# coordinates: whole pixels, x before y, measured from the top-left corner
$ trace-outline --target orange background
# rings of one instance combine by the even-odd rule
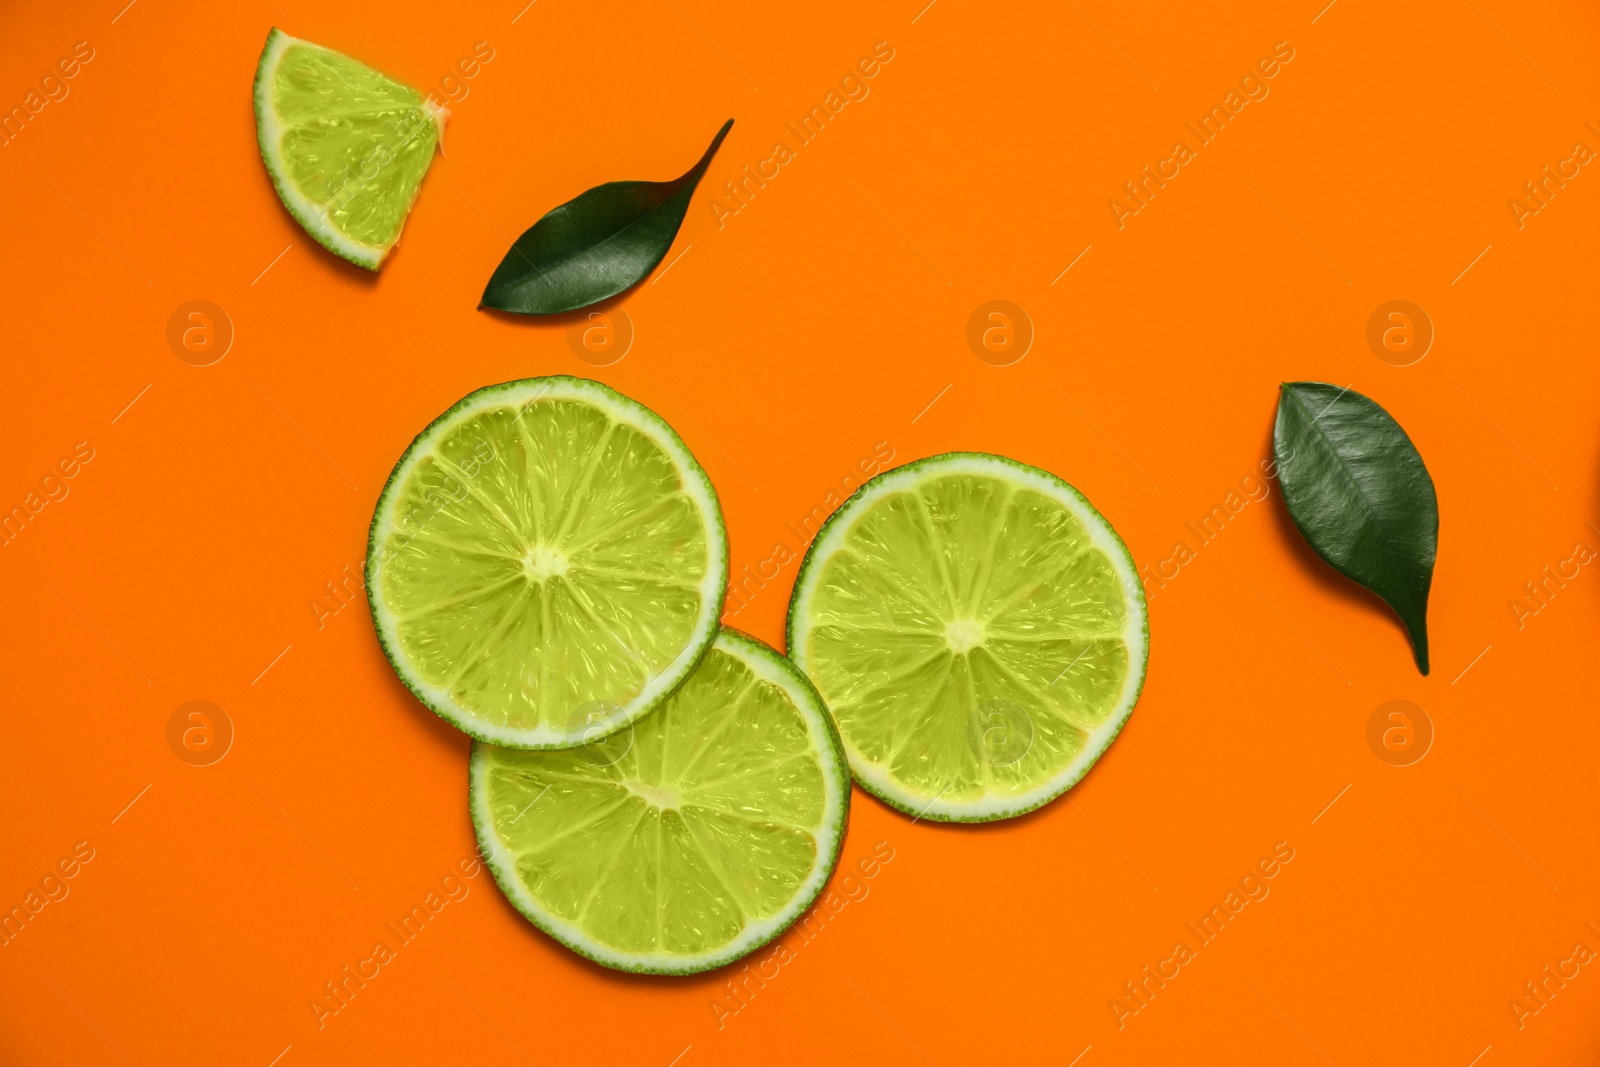
[[[0,104],[15,105],[82,39],[95,57],[0,155],[6,233],[0,506],[18,505],[80,440],[95,456],[0,554],[0,645],[11,690],[0,763],[0,905],[10,909],[80,840],[95,856],[0,954],[0,1060],[9,1063],[674,1063],[936,1063],[1580,1064],[1600,1056],[1600,975],[1587,965],[1521,1027],[1508,1002],[1584,942],[1600,950],[1594,659],[1600,580],[1587,566],[1522,624],[1508,603],[1595,530],[1600,410],[1593,326],[1600,178],[1588,165],[1520,229],[1506,201],[1596,133],[1600,18],[1590,4],[1538,3],[1130,4],[825,3],[781,10],[706,0],[452,4],[104,2],[10,6],[0,20]],[[1430,614],[1435,672],[1419,677],[1398,621],[1310,557],[1273,496],[1247,506],[1152,599],[1149,685],[1124,734],[1077,789],[1033,817],[980,829],[916,824],[857,792],[844,862],[887,842],[895,859],[721,1027],[712,1007],[740,968],[690,979],[626,978],[584,963],[521,920],[485,874],[320,1030],[308,1003],[475,847],[465,805],[466,740],[418,706],[392,676],[359,603],[319,622],[310,603],[360,560],[381,481],[420,426],[476,386],[544,373],[590,374],[653,406],[685,435],[722,494],[736,569],[757,563],[880,441],[903,461],[956,448],[996,451],[1054,470],[1084,491],[1152,567],[1266,455],[1280,379],[1347,384],[1386,405],[1416,441],[1437,483],[1443,525]],[[260,46],[273,23],[430,89],[482,40],[496,53],[468,84],[397,252],[375,279],[320,250],[278,205],[257,153],[249,90]],[[509,240],[554,205],[601,181],[681,174],[727,116],[737,120],[685,222],[668,269],[621,300],[637,331],[626,358],[598,370],[575,357],[565,327],[474,310]],[[706,196],[770,149],[879,40],[895,50],[870,87],[721,229]],[[1120,231],[1106,205],[1282,40],[1295,58]],[[1296,858],[1121,1029],[1108,1005],[1281,840]],[[1395,297],[1424,307],[1438,335],[1421,363],[1391,367],[1366,345],[1367,317]],[[191,298],[222,306],[237,335],[220,363],[195,368],[168,349],[167,317]],[[997,368],[967,348],[967,317],[992,298],[1025,308],[1037,337],[1022,361]],[[192,698],[221,705],[237,732],[225,759],[195,768],[167,747],[167,718]],[[1437,734],[1421,763],[1391,767],[1367,746],[1367,719],[1392,698],[1420,704]],[[738,617],[742,627],[779,644],[792,563]]]

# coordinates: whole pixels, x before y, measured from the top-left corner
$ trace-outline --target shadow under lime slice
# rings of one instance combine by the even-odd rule
[[[789,654],[816,686],[835,719],[858,783],[903,812],[941,821],[984,821],[1011,817],[1040,807],[1078,781],[1119,732],[1138,698],[1146,670],[1148,638],[1145,598],[1131,557],[1112,527],[1076,490],[1050,473],[1002,457],[950,452],[886,472],[865,483],[823,526],[802,564],[787,618]]]
[[[715,493],[700,466],[671,428],[650,410],[595,381],[550,376],[491,386],[468,395],[425,429],[400,459],[375,509],[368,550],[367,585],[377,635],[398,676],[431,710],[478,739],[514,748],[559,748],[586,744],[645,714],[683,680],[715,638],[727,580],[727,537]]]
[[[778,936],[813,902],[837,863],[849,801],[849,773],[836,736],[816,692],[790,662],[753,638],[725,629],[689,678],[662,706],[630,727],[588,746],[560,751],[513,751],[479,743],[472,749],[469,804],[482,851],[506,896],[530,921],[575,951],[607,966],[628,971],[681,974],[710,970],[745,955]]]
[[[376,271],[400,235],[441,136],[446,111],[419,92],[339,53],[272,29],[259,59],[254,89],[258,142],[263,159],[284,206],[316,241],[339,256],[368,269]]]

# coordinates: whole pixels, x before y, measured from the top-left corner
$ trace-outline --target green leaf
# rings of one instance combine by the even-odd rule
[[[493,273],[479,305],[529,315],[551,315],[585,307],[624,291],[641,280],[664,258],[678,232],[698,182],[733,124],[732,118],[719,131],[698,163],[680,178],[665,182],[625,181],[602,184],[551,210],[519,237]]]
[[[1422,459],[1404,430],[1381,406],[1352,390],[1318,382],[1286,382],[1282,386],[1274,433],[1274,450],[1281,490],[1292,520],[1313,549],[1337,571],[1378,595],[1394,610],[1408,630],[1421,674],[1429,674],[1426,610],[1437,548],[1438,511],[1435,487]]]

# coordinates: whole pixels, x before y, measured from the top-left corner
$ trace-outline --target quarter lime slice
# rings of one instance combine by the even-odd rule
[[[682,681],[715,638],[727,580],[727,539],[718,501],[706,475],[677,435],[658,415],[598,382],[549,376],[483,388],[465,397],[428,426],[401,457],[379,499],[371,527],[366,576],[376,633],[398,676],[425,705],[475,738],[515,748],[569,747],[597,739],[648,712]]]
[[[376,270],[398,239],[439,140],[447,112],[417,91],[339,53],[272,29],[259,61],[253,90],[260,152],[284,206],[315,240],[334,253],[369,270]]]
[[[833,870],[841,848],[849,800],[849,770],[833,727],[815,690],[791,663],[755,639],[725,628],[690,677],[659,709],[627,729],[586,747],[550,752],[513,751],[476,743],[470,763],[470,806],[482,852],[506,896],[529,920],[569,948],[606,966],[629,971],[682,974],[715,969],[776,938],[813,902]]]
[[[1146,604],[1132,558],[1113,528],[1074,488],[1043,470],[990,454],[949,453],[909,464],[869,480],[822,526],[801,567],[788,615],[788,653],[816,685],[838,725],[855,778],[863,787],[900,810],[940,821],[985,821],[1011,817],[1040,807],[1077,782],[1118,734],[1143,688],[1148,646]]]

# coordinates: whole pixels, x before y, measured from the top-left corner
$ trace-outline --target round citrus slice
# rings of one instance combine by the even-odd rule
[[[821,528],[801,567],[787,617],[789,654],[816,685],[837,723],[855,778],[864,788],[902,811],[940,821],[985,821],[1012,817],[1042,806],[1080,779],[1120,731],[1141,692],[1147,660],[1148,632],[1145,600],[1132,558],[1113,528],[1074,488],[1046,471],[988,454],[950,452],[882,473],[861,486]]]
[[[259,61],[253,91],[260,151],[283,205],[314,239],[334,253],[366,269],[376,270],[399,238],[442,133],[447,111],[423,94],[337,52],[271,29]]]
[[[570,747],[600,738],[649,711],[680,683],[715,638],[727,580],[727,539],[718,501],[708,478],[675,432],[655,413],[598,382],[549,376],[485,387],[465,397],[428,426],[401,457],[381,495],[371,525],[366,576],[375,627],[385,653],[401,679],[427,707],[477,739],[515,748]]]
[[[753,638],[725,628],[684,684],[654,713],[598,743],[561,751],[527,752],[474,744],[470,767],[470,806],[482,853],[507,897],[533,923],[576,952],[607,966],[627,971],[684,974],[714,969],[755,950],[781,933],[815,900],[837,863],[849,809],[849,770],[832,725],[814,688],[790,662]]]

